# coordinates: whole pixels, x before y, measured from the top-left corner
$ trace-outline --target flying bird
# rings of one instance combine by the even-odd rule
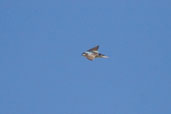
[[[99,45],[96,46],[90,49],[85,52],[82,53],[82,56],[86,57],[87,59],[92,61],[93,60],[96,58],[108,58],[108,56],[105,56],[105,55],[98,52],[99,46]]]

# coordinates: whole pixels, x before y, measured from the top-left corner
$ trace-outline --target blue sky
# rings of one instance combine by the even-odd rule
[[[0,0],[0,50],[1,54],[0,59],[0,113],[3,114],[171,114],[171,69],[171,55],[170,51],[171,47],[171,1],[169,0],[102,0],[16,0]],[[80,55],[82,52],[96,45],[100,45],[99,51],[110,57],[109,59],[97,59],[93,61],[89,61]]]

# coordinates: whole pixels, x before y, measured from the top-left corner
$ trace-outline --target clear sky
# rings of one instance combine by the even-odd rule
[[[0,114],[171,114],[171,22],[171,0],[1,0],[0,3]],[[99,51],[111,58],[108,59],[97,59],[90,61],[80,55],[81,53],[97,45],[100,45]]]

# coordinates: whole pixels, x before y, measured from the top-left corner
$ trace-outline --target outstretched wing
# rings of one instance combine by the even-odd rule
[[[97,46],[86,51],[98,51],[99,45],[97,45]]]

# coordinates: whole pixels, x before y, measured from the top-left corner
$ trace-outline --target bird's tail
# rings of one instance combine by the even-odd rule
[[[107,56],[102,56],[102,58],[110,58]]]
[[[108,58],[110,57],[106,56],[105,55],[100,53],[99,56],[99,57],[104,58]]]

